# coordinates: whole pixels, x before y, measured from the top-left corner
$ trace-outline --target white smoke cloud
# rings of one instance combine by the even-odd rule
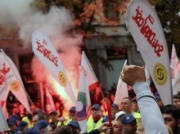
[[[18,25],[23,22],[24,18],[25,19],[29,16],[33,14],[34,14],[35,10],[36,9],[33,9],[30,5],[30,3],[34,0],[14,0],[16,1],[8,0],[0,0],[0,24],[3,25],[11,25],[13,24]]]

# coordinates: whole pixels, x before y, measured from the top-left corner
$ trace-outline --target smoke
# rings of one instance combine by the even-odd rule
[[[0,19],[0,25],[4,25],[9,26],[14,25],[19,28],[19,37],[23,42],[23,48],[31,48],[31,38],[32,34],[36,29],[46,34],[50,39],[53,42],[54,46],[59,53],[61,59],[65,68],[68,77],[73,88],[75,93],[77,92],[77,86],[79,75],[79,70],[78,66],[80,62],[80,58],[81,56],[80,51],[80,47],[82,44],[82,35],[73,31],[67,32],[70,29],[72,29],[72,23],[74,18],[72,13],[69,12],[66,8],[62,7],[61,8],[53,7],[50,9],[48,13],[44,14],[36,9],[31,7],[30,5],[33,0],[14,0],[16,1],[8,0],[0,0]],[[38,82],[42,81],[51,84],[51,80],[49,80],[50,74],[40,62],[34,57],[32,64],[33,73],[37,81]]]
[[[0,0],[0,24],[3,25],[7,25],[11,26],[12,25],[16,25],[18,26],[20,24],[30,16],[34,14],[35,11],[36,10],[31,7],[30,8],[30,3],[34,0],[14,0],[16,1],[8,0]]]

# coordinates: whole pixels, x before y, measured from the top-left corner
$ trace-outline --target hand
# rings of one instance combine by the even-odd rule
[[[122,80],[127,84],[131,86],[132,86],[137,82],[145,82],[146,80],[145,72],[143,67],[132,65],[128,66],[126,66],[124,67],[122,72],[121,75]]]
[[[98,131],[101,132],[105,132],[112,127],[109,125],[109,122],[105,122],[99,127]]]

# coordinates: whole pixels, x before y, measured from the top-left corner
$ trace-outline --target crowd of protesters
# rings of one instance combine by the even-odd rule
[[[86,122],[87,129],[86,133],[89,134],[169,134],[180,134],[180,95],[173,95],[173,104],[164,106],[158,92],[152,93],[148,84],[146,83],[145,78],[144,69],[140,67],[136,66],[128,66],[123,69],[123,73],[121,74],[122,80],[132,87],[136,95],[134,98],[128,97],[122,98],[120,106],[116,104],[112,103],[111,110],[112,124],[109,123],[109,119],[106,112],[101,104],[93,104],[91,107],[91,113]],[[69,109],[67,117],[63,117],[62,114],[58,114],[58,109],[55,111],[44,111],[36,107],[33,107],[33,113],[29,114],[26,113],[24,107],[18,103],[14,103],[11,110],[11,114],[7,121],[10,130],[6,133],[13,134],[80,134],[81,132],[80,124],[76,120],[75,116],[76,112],[76,108],[72,107]]]

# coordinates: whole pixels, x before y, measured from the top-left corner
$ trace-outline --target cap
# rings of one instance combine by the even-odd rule
[[[101,109],[99,104],[94,104],[91,109],[94,110],[100,110]]]
[[[41,110],[40,108],[38,111],[37,109],[37,114],[42,114],[43,112],[42,108]]]
[[[13,115],[9,118],[12,118],[16,120],[20,120],[20,117],[19,116],[15,114],[16,115]]]
[[[13,118],[10,118],[8,122],[8,125],[11,126],[15,125],[17,122],[17,120]]]
[[[120,111],[116,113],[115,116],[115,120],[116,120],[120,117],[126,114],[124,111]]]
[[[158,92],[155,92],[154,95],[157,100],[160,100],[161,98]]]
[[[123,124],[129,124],[133,122],[135,120],[136,120],[132,114],[126,114],[122,117],[121,122]]]
[[[48,126],[48,122],[45,120],[41,120],[37,122],[35,126],[36,127],[40,129],[45,128]]]
[[[76,112],[76,106],[75,108],[74,106],[70,108],[69,112],[73,112],[72,113]]]
[[[118,105],[114,103],[111,105],[112,108],[119,109]]]
[[[28,129],[26,133],[27,134],[41,134],[40,130],[38,128],[34,127],[33,127],[29,129]]]
[[[70,121],[68,124],[68,126],[72,126],[78,128],[80,128],[80,126],[78,122],[74,120]]]
[[[57,115],[57,112],[55,111],[53,111],[49,114],[53,115]]]
[[[23,121],[21,121],[18,126],[18,129],[22,129],[24,127],[28,126],[27,122]]]

